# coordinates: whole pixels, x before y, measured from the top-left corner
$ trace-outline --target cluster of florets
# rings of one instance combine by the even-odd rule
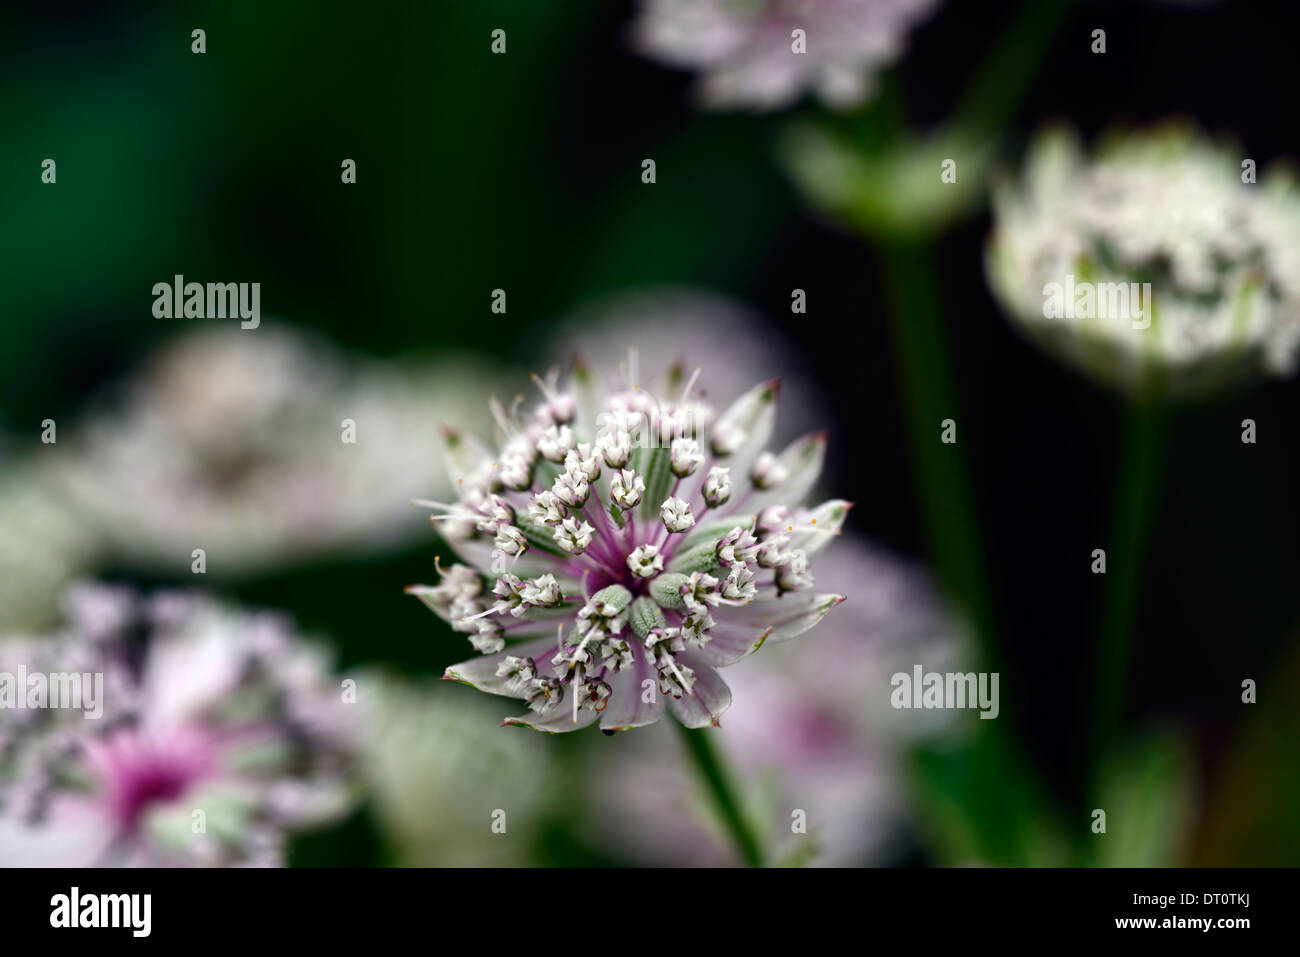
[[[556,375],[537,380],[545,399],[528,415],[493,403],[501,433],[500,454],[458,432],[447,432],[449,461],[461,494],[456,503],[428,503],[443,534],[467,563],[441,568],[440,584],[410,589],[487,657],[449,669],[448,676],[526,700],[534,715],[511,720],[550,730],[569,730],[600,718],[607,731],[648,723],[659,715],[663,698],[683,722],[696,726],[714,721],[731,699],[714,669],[745,656],[778,631],[785,638],[812,626],[841,596],[813,596],[810,558],[840,529],[848,504],[835,500],[813,510],[789,510],[781,501],[802,498],[820,471],[825,445],[822,433],[802,437],[778,456],[762,451],[774,416],[777,383],[764,383],[744,395],[720,416],[694,396],[698,370],[674,402],[663,401],[633,382],[602,401],[591,393],[592,375],[579,367],[572,392],[560,388]]]

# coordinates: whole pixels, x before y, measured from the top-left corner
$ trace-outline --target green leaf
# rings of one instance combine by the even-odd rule
[[[1087,822],[1091,862],[1101,867],[1164,867],[1180,865],[1192,816],[1193,775],[1190,748],[1182,734],[1171,728],[1152,729],[1129,740],[1103,758],[1098,773],[1098,783],[1089,813],[1099,809],[1105,811],[1106,833],[1093,833],[1091,816]]]
[[[919,747],[912,756],[911,777],[920,813],[919,825],[939,863],[949,865],[1030,866],[1061,866],[1071,863],[1069,844],[1047,801],[1011,743],[995,721],[985,721],[970,715],[975,724],[968,735],[960,740]]]

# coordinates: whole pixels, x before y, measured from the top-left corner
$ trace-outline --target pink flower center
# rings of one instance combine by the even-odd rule
[[[149,807],[177,800],[197,781],[211,774],[215,765],[214,742],[197,730],[174,730],[155,732],[133,729],[119,729],[104,739],[88,745],[88,762],[101,783],[101,793],[115,822],[126,834],[136,831]]]

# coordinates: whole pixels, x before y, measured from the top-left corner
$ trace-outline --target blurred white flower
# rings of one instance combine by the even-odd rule
[[[870,864],[886,855],[906,811],[899,791],[897,762],[908,744],[944,729],[952,712],[891,709],[891,675],[920,663],[926,670],[950,670],[958,665],[963,644],[961,629],[942,609],[925,575],[846,533],[818,562],[818,583],[850,594],[850,599],[820,625],[814,640],[765,650],[728,670],[736,701],[721,721],[719,747],[737,775],[745,812],[765,836],[771,860],[833,866]],[[592,754],[587,780],[595,782],[592,823],[594,844],[608,853],[655,865],[729,865],[739,863],[716,808],[691,767],[683,764],[681,741],[653,728],[613,753]],[[791,833],[796,810],[806,815],[807,834]]]
[[[1291,174],[1272,170],[1257,183],[1243,182],[1243,156],[1230,147],[1210,143],[1188,127],[1171,125],[1105,139],[1089,161],[1074,135],[1062,130],[1048,130],[1033,143],[1019,185],[1005,184],[996,192],[995,225],[988,250],[988,274],[993,290],[1008,313],[1036,341],[1099,380],[1133,394],[1196,395],[1241,378],[1287,375],[1294,370],[1300,338],[1300,193]]]
[[[643,53],[670,65],[700,71],[700,99],[710,108],[776,109],[790,105],[809,91],[834,108],[857,105],[872,95],[876,73],[900,57],[908,32],[934,9],[937,0],[642,0],[640,15],[634,27],[635,42]]]
[[[167,569],[189,567],[192,549],[204,548],[210,573],[242,573],[336,549],[365,550],[413,539],[426,532],[408,505],[414,495],[446,492],[438,427],[443,420],[487,425],[484,405],[493,383],[494,371],[473,359],[453,360],[407,369],[370,360],[352,360],[302,336],[264,325],[259,331],[207,330],[171,342],[130,382],[116,407],[96,414],[75,437],[78,463],[67,484],[72,498],[101,526],[112,545],[134,561]]]
[[[286,835],[343,813],[351,800],[349,770],[355,747],[352,711],[320,652],[302,642],[290,624],[277,615],[241,611],[192,592],[162,592],[145,599],[126,589],[80,586],[67,593],[68,626],[56,633],[0,643],[0,669],[30,706],[33,675],[85,676],[78,708],[36,700],[38,707],[0,708],[0,864],[36,866],[121,866],[274,865],[283,863]]]
[[[553,793],[550,752],[521,735],[499,734],[491,705],[477,694],[442,684],[433,689],[388,678],[363,678],[364,752],[362,769],[378,819],[399,866],[522,866],[531,862],[538,833],[538,818]]]

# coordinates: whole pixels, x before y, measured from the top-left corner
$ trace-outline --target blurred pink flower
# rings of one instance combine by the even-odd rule
[[[640,16],[634,27],[635,43],[644,53],[667,64],[700,71],[700,99],[711,108],[775,109],[790,105],[806,92],[812,92],[830,106],[841,108],[859,104],[873,93],[875,74],[900,56],[908,32],[934,9],[937,0],[642,0]]]
[[[130,865],[275,865],[283,861],[285,838],[294,829],[326,820],[346,809],[354,744],[350,713],[319,652],[301,642],[288,622],[272,614],[238,611],[193,592],[170,592],[144,598],[126,589],[80,586],[68,593],[68,626],[53,635],[0,642],[0,673],[75,676],[104,682],[97,705],[48,707],[0,709],[0,864],[51,866]]]

